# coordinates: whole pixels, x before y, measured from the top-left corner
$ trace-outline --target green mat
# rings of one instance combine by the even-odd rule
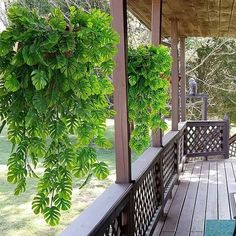
[[[204,236],[232,236],[233,234],[236,221],[234,220],[206,220],[205,225],[205,232]]]

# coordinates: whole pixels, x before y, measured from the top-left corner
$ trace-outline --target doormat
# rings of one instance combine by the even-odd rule
[[[205,231],[204,236],[233,236],[234,229],[236,222],[235,220],[206,220],[205,225]]]

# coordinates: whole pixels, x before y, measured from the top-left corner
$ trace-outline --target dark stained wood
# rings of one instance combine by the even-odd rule
[[[208,162],[203,162],[201,174],[199,184],[198,190],[194,212],[192,222],[191,231],[194,232],[200,231],[203,232],[204,230],[206,202],[207,196],[208,184],[209,164]]]
[[[217,170],[218,172],[217,164],[214,162],[210,162],[209,177],[208,189],[207,202],[206,215],[206,219],[216,219],[218,218],[218,214],[217,189]]]
[[[157,46],[160,45],[161,41],[161,26],[162,8],[162,0],[152,0],[152,21],[151,34],[151,38],[152,44]],[[155,147],[161,147],[162,145],[162,132],[159,128],[158,130],[153,130],[152,133],[152,146]]]
[[[173,200],[169,199],[166,204],[163,212],[163,215],[158,222],[157,226],[154,232],[153,231],[153,235],[160,235],[161,233],[161,231],[164,225],[166,216],[166,212],[168,212],[171,206],[172,202],[172,201]],[[175,185],[172,192],[172,198],[174,198],[178,187],[179,186]]]
[[[219,219],[230,219],[231,216],[230,215],[229,202],[227,185],[226,181],[226,177],[225,173],[224,164],[223,162],[219,162],[218,165],[218,199],[219,215]]]
[[[178,22],[176,18],[172,18],[174,19],[171,19],[171,52],[173,59],[172,66],[171,85],[172,94],[171,95],[171,101],[172,107],[171,111],[172,117],[172,131],[177,131],[178,129],[179,115],[179,72],[178,53]]]
[[[116,162],[116,183],[131,183],[131,157],[129,145],[130,133],[130,128],[128,122],[128,109],[127,105],[128,103],[127,86],[128,82],[127,67],[127,11],[127,0],[111,0],[111,9],[113,17],[113,28],[117,31],[120,36],[120,43],[118,46],[118,52],[115,58],[116,65],[115,69],[113,73],[114,91],[114,107],[116,112],[115,119],[115,140]]]
[[[127,195],[132,187],[132,186],[128,184],[122,185],[113,184],[99,197],[94,201],[92,205],[77,218],[73,221],[71,225],[64,230],[60,235],[61,236],[65,236],[90,235],[93,231],[98,225],[101,225],[104,220],[104,218],[109,218],[109,214],[111,214],[111,207],[109,206],[114,206],[114,209],[116,209],[116,206],[119,201],[127,196]]]
[[[226,124],[224,128],[224,142],[223,146],[224,144],[225,154],[225,158],[229,158],[229,140],[230,124],[229,119],[227,115],[224,116],[224,122],[225,120]]]
[[[184,37],[180,37],[180,65],[181,81],[180,80],[181,87],[181,122],[186,121],[186,72],[185,55],[185,39]]]
[[[184,234],[182,233],[188,234],[191,228],[192,219],[193,218],[189,216],[192,216],[194,211],[196,198],[198,192],[199,180],[200,175],[201,171],[201,163],[197,163],[194,168],[193,171],[190,182],[189,187],[187,192],[186,197],[182,210],[179,221],[177,230],[176,235],[180,236]]]
[[[189,173],[189,177],[187,174],[185,178],[181,179],[180,185],[179,185],[172,204],[170,209],[168,213],[167,219],[162,230],[162,232],[175,232],[178,224],[178,221],[182,208],[185,198],[184,197],[187,192],[190,181],[191,176],[191,172],[188,172],[188,171],[184,173]]]
[[[225,170],[227,183],[228,191],[229,194],[232,193],[236,192],[236,185],[234,173],[232,163],[228,162],[226,162],[225,165]],[[231,218],[233,218],[233,214],[232,210],[231,201],[229,201],[230,205],[231,213],[230,211],[231,215]]]
[[[157,45],[159,45],[161,42],[161,26],[162,8],[162,0],[152,0],[152,16],[151,32],[152,32],[151,36],[152,40],[152,44]]]
[[[180,184],[177,188],[176,192],[171,202],[167,202],[170,206],[165,217],[158,223],[154,236],[162,235],[185,236],[203,236],[204,230],[204,224],[206,219],[231,219],[229,196],[231,192],[236,192],[236,160],[220,160],[218,161],[210,161],[191,163],[186,165],[187,171],[183,173],[180,179]],[[196,166],[202,166],[200,172],[196,170]],[[188,186],[183,189],[183,184]]]

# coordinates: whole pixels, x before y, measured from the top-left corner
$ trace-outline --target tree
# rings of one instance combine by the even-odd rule
[[[214,118],[223,117],[225,113],[229,115],[231,122],[236,123],[236,103],[235,99],[236,93],[236,41],[232,39],[201,38],[189,38],[187,41],[187,78],[195,78],[198,82],[198,91],[206,93],[209,95],[209,115]],[[192,117],[199,118],[196,111],[200,109],[200,103],[194,104],[193,105],[190,111]]]

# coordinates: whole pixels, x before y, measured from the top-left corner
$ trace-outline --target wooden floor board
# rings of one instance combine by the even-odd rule
[[[186,178],[184,178],[181,180],[178,188],[174,198],[170,209],[167,216],[164,226],[162,230],[164,232],[175,232],[178,224],[178,220],[181,212],[185,197],[190,181],[191,176],[189,172],[189,175],[186,175]],[[196,164],[196,166],[200,166],[200,164]]]
[[[236,192],[236,185],[234,173],[232,163],[226,162],[225,165],[226,178],[227,180],[228,192],[229,194],[235,192]],[[231,202],[229,201],[231,217],[232,219],[232,211]]]
[[[209,166],[209,162],[203,162],[201,174],[200,178],[198,191],[194,211],[191,229],[192,232],[203,231],[204,231],[205,215],[206,211],[206,204],[208,185]]]
[[[200,174],[201,174],[201,170],[200,165],[203,163],[198,163],[195,167],[192,174],[190,181],[189,187],[187,192],[185,200],[180,217],[179,222],[177,229],[176,235],[179,236],[180,236],[184,233],[188,232],[188,235],[191,227],[192,220],[192,217],[188,217],[193,215],[193,213],[195,205],[195,199],[196,199],[199,182]]]
[[[203,236],[205,219],[231,219],[231,214],[229,196],[230,192],[236,192],[236,160],[227,160],[225,161],[206,161],[187,164],[185,173],[180,178],[180,183],[177,188],[172,200],[168,201],[167,208],[167,215],[157,225],[158,230],[155,231],[154,236]]]
[[[218,219],[218,201],[217,190],[217,169],[218,171],[217,164],[214,162],[210,162],[209,176],[208,189],[207,202],[206,215],[206,219]]]
[[[225,170],[224,166],[224,162],[221,161],[217,163],[218,165],[218,199],[219,215],[219,219],[229,219],[231,218],[229,205],[228,192],[226,180]]]

